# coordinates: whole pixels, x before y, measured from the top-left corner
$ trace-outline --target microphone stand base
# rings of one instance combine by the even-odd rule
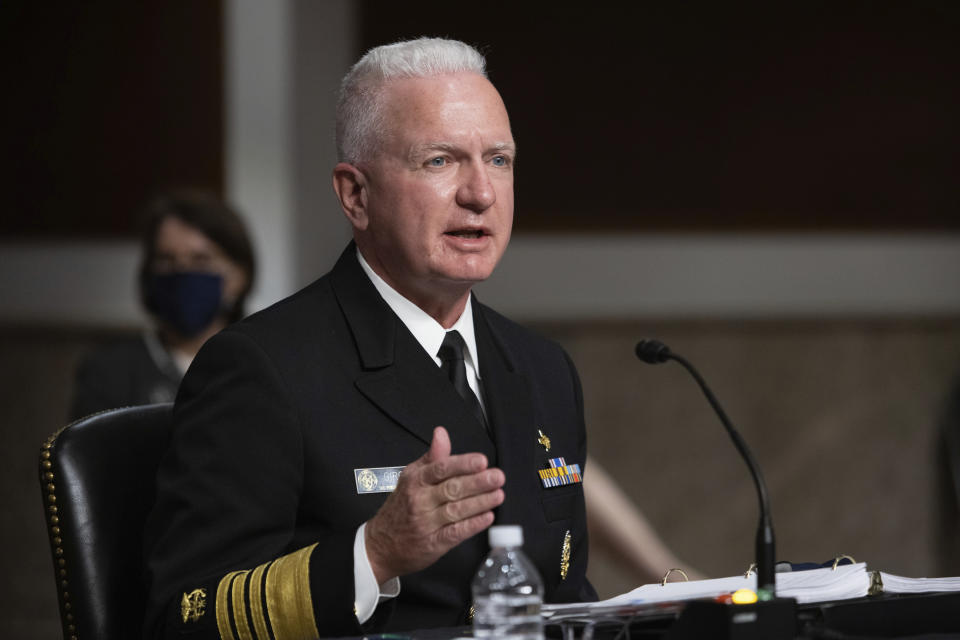
[[[689,640],[707,638],[714,640],[793,640],[797,634],[796,603],[794,599],[778,598],[747,605],[726,604],[705,600],[690,601],[665,636],[666,640]]]

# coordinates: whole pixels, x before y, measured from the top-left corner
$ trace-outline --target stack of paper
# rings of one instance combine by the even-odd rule
[[[777,597],[796,598],[798,604],[855,598],[868,595],[871,579],[864,562],[847,565],[841,565],[834,568],[825,568],[776,574]]]
[[[777,597],[795,598],[799,604],[863,597],[869,594],[871,579],[864,563],[839,566],[835,569],[827,568],[776,574]],[[643,585],[631,591],[607,600],[589,604],[589,608],[607,608],[619,606],[717,597],[729,594],[741,588],[756,590],[756,576],[752,573],[747,577],[740,576],[716,579]],[[544,605],[545,615],[571,608],[583,609],[584,603]]]
[[[886,573],[881,571],[879,573],[884,593],[918,593],[952,591],[960,591],[960,578],[956,577],[932,578],[909,578]]]

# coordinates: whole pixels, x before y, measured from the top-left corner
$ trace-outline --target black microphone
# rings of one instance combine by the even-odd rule
[[[684,358],[674,353],[661,341],[644,339],[638,343],[635,350],[639,359],[650,364],[657,364],[672,359],[681,364],[695,379],[726,429],[735,446],[745,461],[752,475],[759,499],[760,515],[755,547],[757,571],[758,596],[767,595],[772,598],[775,594],[775,545],[767,489],[757,463],[742,437],[735,429],[717,400],[696,369]]]

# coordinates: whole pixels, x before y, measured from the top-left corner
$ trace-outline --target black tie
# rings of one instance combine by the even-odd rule
[[[477,397],[467,382],[466,371],[463,354],[465,346],[464,340],[457,330],[447,332],[437,355],[441,361],[441,369],[446,373],[456,390],[464,400],[473,414],[482,426],[487,427],[486,419],[479,401]]]

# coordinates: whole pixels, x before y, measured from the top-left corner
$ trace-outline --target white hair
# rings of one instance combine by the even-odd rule
[[[356,163],[370,158],[376,150],[377,138],[384,133],[381,98],[384,86],[392,79],[427,77],[445,74],[467,72],[487,77],[485,58],[475,48],[460,41],[437,38],[421,38],[380,46],[370,50],[351,68],[342,81],[336,113],[336,146],[339,161]]]

